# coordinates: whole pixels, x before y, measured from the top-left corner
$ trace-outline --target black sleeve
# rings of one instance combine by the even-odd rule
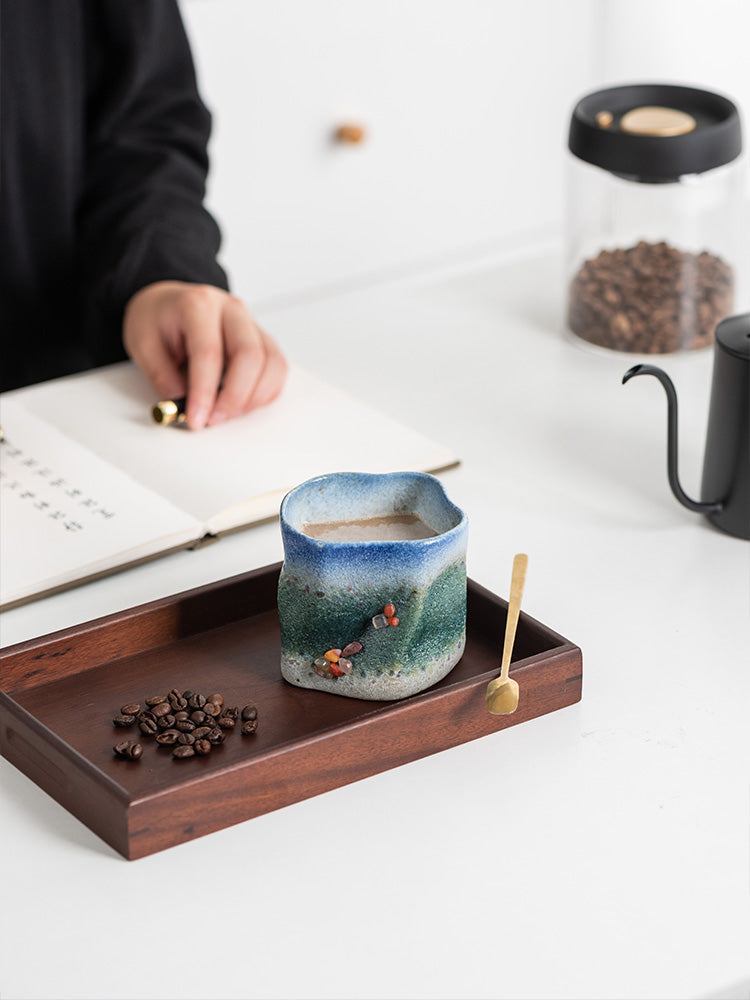
[[[208,161],[206,148],[210,132],[210,116],[198,94],[190,49],[175,0],[89,0],[86,15],[87,110],[85,187],[78,211],[80,270],[87,323],[95,329],[116,323],[119,330],[125,305],[135,292],[152,282],[169,279],[210,284],[227,289],[227,277],[215,258],[220,244],[220,230],[203,205]]]

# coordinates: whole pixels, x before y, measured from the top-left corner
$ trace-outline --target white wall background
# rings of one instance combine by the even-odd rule
[[[734,99],[745,112],[744,123],[746,128],[750,109],[750,62],[748,58],[750,31],[750,0],[605,0],[600,5],[602,49],[600,71],[603,84],[645,79],[685,83],[723,92]],[[746,133],[745,146],[750,141]]]
[[[355,281],[560,235],[564,215],[566,140],[569,114],[578,96],[607,83],[652,79],[701,85],[729,93],[744,107],[750,107],[750,75],[745,52],[750,24],[750,0],[433,0],[181,0],[203,94],[215,117],[209,201],[225,232],[224,259],[236,290],[254,307]],[[368,134],[360,146],[340,146],[330,139],[335,128],[344,122],[362,123]]]

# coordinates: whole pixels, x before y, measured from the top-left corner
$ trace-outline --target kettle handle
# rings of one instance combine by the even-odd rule
[[[673,383],[668,374],[658,367],[646,364],[638,364],[628,370],[622,378],[622,384],[626,383],[632,378],[639,375],[652,375],[660,381],[664,388],[667,396],[668,412],[667,469],[669,484],[676,499],[689,510],[706,514],[720,512],[723,508],[722,502],[701,502],[693,500],[685,493],[680,484],[677,471],[678,430],[677,411],[677,394]]]

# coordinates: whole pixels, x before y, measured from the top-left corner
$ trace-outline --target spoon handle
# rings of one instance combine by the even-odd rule
[[[514,556],[505,635],[501,666],[500,681],[507,681],[511,657],[519,617],[521,601],[523,593],[528,562],[528,558],[526,554],[521,553]]]

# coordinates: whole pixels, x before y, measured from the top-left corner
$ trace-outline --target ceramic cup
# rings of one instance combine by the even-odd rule
[[[281,670],[283,678],[295,685],[351,697],[374,700],[401,699],[431,686],[449,673],[463,654],[466,630],[466,553],[468,522],[465,514],[449,500],[440,481],[425,473],[402,472],[390,474],[336,473],[309,480],[285,495],[279,515],[285,556],[277,593],[281,633]]]

